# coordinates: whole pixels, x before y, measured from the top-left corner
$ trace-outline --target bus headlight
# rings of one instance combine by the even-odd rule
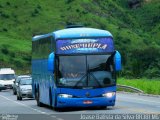
[[[57,96],[64,98],[72,98],[74,96],[67,94],[60,94]]]
[[[115,94],[115,92],[109,92],[101,95],[104,97],[110,98],[113,97]]]

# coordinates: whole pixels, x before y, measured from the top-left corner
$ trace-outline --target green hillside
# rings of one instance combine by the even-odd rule
[[[123,76],[134,77],[159,77],[160,73],[160,31],[160,4],[159,0],[46,0],[48,1],[40,0],[35,1],[31,0],[0,0],[0,55],[2,56],[0,59],[0,67],[12,67],[17,70],[19,70],[18,73],[23,70],[26,73],[30,71],[31,47],[31,39],[33,35],[46,33],[60,29],[64,28],[68,24],[82,24],[87,27],[91,27],[103,29],[110,31],[113,35],[115,40],[116,48],[120,51],[122,55],[123,67],[123,71],[119,74]]]

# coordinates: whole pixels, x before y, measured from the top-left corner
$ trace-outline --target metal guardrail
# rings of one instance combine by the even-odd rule
[[[143,91],[137,88],[131,86],[123,85],[118,84],[117,87],[119,88],[123,88],[135,91],[135,92],[144,93]]]

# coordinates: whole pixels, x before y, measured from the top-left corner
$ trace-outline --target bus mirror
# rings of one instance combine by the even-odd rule
[[[54,72],[54,61],[55,57],[54,53],[51,53],[48,58],[48,71],[50,71]]]
[[[115,69],[116,71],[120,71],[122,69],[121,62],[121,54],[117,51],[116,50],[115,59]]]

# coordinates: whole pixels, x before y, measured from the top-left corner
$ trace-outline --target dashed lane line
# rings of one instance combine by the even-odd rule
[[[4,96],[0,95],[0,97],[1,97],[7,100],[15,103],[30,109],[42,114],[51,115],[47,113],[39,110],[26,105],[22,103],[20,103],[16,101],[10,99]],[[55,118],[58,120],[65,120],[61,118],[57,118],[57,117],[52,115],[52,116],[50,117]]]
[[[59,118],[56,119],[59,120],[63,120],[65,119]]]
[[[15,103],[30,109],[42,114],[51,115],[47,113],[39,110],[26,105],[22,103],[20,103],[16,101],[10,99],[4,96],[0,95],[0,97],[1,97],[7,100]]]

